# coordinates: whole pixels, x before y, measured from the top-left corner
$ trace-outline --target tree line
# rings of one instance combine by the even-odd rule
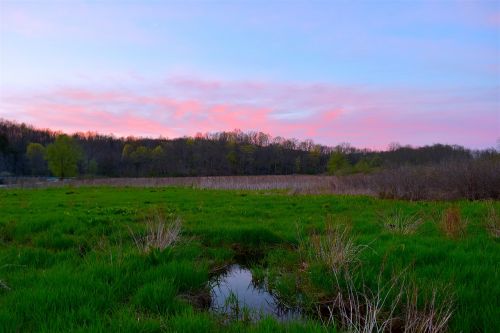
[[[136,177],[188,176],[296,174],[337,174],[368,173],[382,169],[407,165],[422,165],[444,161],[469,160],[498,154],[495,150],[472,151],[463,147],[438,144],[416,148],[394,144],[386,151],[374,151],[366,149],[359,149],[345,143],[332,147],[316,144],[310,140],[302,141],[273,136],[260,132],[244,132],[237,130],[226,132],[199,134],[193,137],[185,137],[173,139],[155,138],[118,137],[90,132],[70,135],[45,129],[37,129],[28,125],[0,119],[0,176],[47,176],[51,175],[63,178],[77,176]]]

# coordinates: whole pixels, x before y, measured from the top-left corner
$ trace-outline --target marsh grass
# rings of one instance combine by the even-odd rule
[[[481,201],[454,201],[467,223],[467,241],[448,241],[439,227],[443,211],[453,204],[446,202],[381,200],[365,196],[303,195],[292,196],[281,192],[252,192],[208,190],[181,188],[137,188],[117,187],[79,187],[74,194],[67,195],[68,188],[51,188],[32,190],[0,189],[0,235],[4,236],[0,248],[0,265],[10,264],[0,270],[0,278],[11,290],[0,290],[0,331],[7,332],[204,332],[305,332],[346,331],[340,325],[340,313],[333,303],[341,289],[343,300],[349,300],[348,290],[338,288],[334,272],[316,257],[308,240],[313,236],[329,239],[324,217],[330,214],[342,235],[342,215],[352,218],[347,235],[355,244],[369,244],[369,250],[360,251],[358,258],[337,273],[342,287],[341,275],[348,271],[353,279],[351,299],[358,298],[360,319],[367,307],[362,303],[377,304],[378,280],[380,266],[386,265],[379,288],[387,293],[392,275],[410,266],[412,279],[418,283],[418,298],[415,309],[410,309],[406,292],[392,315],[392,332],[403,332],[406,318],[436,317],[436,310],[445,298],[439,287],[450,284],[454,300],[453,314],[446,323],[450,332],[500,332],[497,264],[500,260],[500,243],[486,232],[487,206]],[[277,295],[292,305],[294,297],[299,295],[306,314],[315,315],[315,305],[320,303],[332,306],[336,322],[325,328],[317,321],[306,323],[284,323],[266,318],[250,325],[239,321],[224,324],[216,314],[199,310],[188,296],[206,292],[212,269],[234,261],[237,253],[259,253],[258,264],[269,272],[270,290],[278,290]],[[137,239],[146,236],[148,229],[146,220],[138,222],[137,212],[149,212],[163,206],[166,212],[165,226],[179,216],[184,218],[179,240],[165,250],[140,251],[130,235],[129,226]],[[423,212],[425,221],[436,221],[422,224],[412,238],[385,233],[375,212],[390,211],[395,205],[408,215],[416,211]],[[383,325],[400,288],[399,284],[394,286],[378,315],[377,326]],[[303,233],[298,238],[292,222],[297,220]],[[498,215],[500,202],[492,201]],[[434,307],[431,301],[434,288],[436,292]],[[407,332],[423,324],[406,327]],[[356,272],[363,269],[364,279]],[[65,242],[51,241],[52,236]]]
[[[402,288],[399,284],[400,275],[387,282],[383,283],[380,274],[377,282],[377,286],[375,290],[371,289],[363,282],[361,287],[357,286],[352,273],[346,271],[341,275],[337,275],[336,280],[338,291],[332,306],[328,306],[329,314],[328,323],[334,323],[338,320],[342,328],[348,332],[366,333],[379,332],[384,332],[391,329],[394,321],[396,318],[395,311],[398,306],[403,294]]]
[[[237,294],[232,291],[231,290],[224,303],[223,309],[222,311],[227,315],[227,319],[230,320],[236,321],[240,320],[244,322],[248,322],[252,321],[252,312],[245,304],[241,304],[238,298]]]
[[[0,279],[0,290],[8,291],[11,290],[11,289],[7,283],[4,279]],[[0,266],[0,270],[7,268],[13,265],[6,264],[2,266]],[[15,265],[18,266],[22,266],[20,265]]]
[[[459,207],[453,206],[446,209],[442,214],[440,223],[440,227],[443,232],[447,237],[452,238],[457,238],[465,236],[466,232],[467,220],[462,217]]]
[[[0,281],[0,289],[6,290],[10,290],[10,287],[7,285],[5,281],[1,280]]]
[[[321,236],[313,235],[309,238],[310,260],[320,263],[329,268],[329,272],[334,282],[334,294],[333,299],[316,303],[317,313],[325,325],[325,329],[338,325],[347,332],[370,333],[374,332],[401,331],[407,333],[438,333],[446,331],[454,311],[453,293],[446,289],[440,289],[434,288],[430,293],[419,295],[419,290],[416,284],[408,282],[409,268],[401,269],[391,274],[391,278],[384,277],[385,257],[374,286],[372,271],[366,277],[363,269],[364,264],[360,254],[367,245],[357,245],[353,238],[349,235],[349,227],[342,225],[334,225],[328,224]],[[398,227],[397,231],[402,234],[407,234],[415,231],[416,227],[422,223],[420,217],[413,215],[405,215],[397,210]],[[305,265],[301,270],[307,272],[309,265]],[[326,320],[324,313],[325,303],[327,311]],[[390,222],[395,222],[393,217]]]
[[[419,290],[416,284],[409,284],[405,289],[406,302],[404,318],[404,333],[435,333],[446,332],[450,320],[454,312],[454,295],[449,288],[438,289],[436,288],[432,289],[431,295],[420,310],[418,307],[419,299]]]
[[[455,296],[449,286],[442,288],[434,287],[425,293],[420,290],[415,282],[410,282],[408,268],[393,274],[389,280],[383,278],[383,269],[381,269],[374,287],[360,271],[344,271],[334,276],[337,291],[333,301],[327,307],[328,315],[324,323],[326,327],[339,323],[343,330],[349,332],[370,333],[374,332],[437,333],[446,332],[455,309]]]
[[[358,245],[350,234],[350,226],[340,225],[326,224],[325,231],[321,234],[314,234],[309,237],[309,243],[302,246],[308,249],[307,250],[310,258],[325,265],[333,272],[337,273],[344,269],[356,265],[360,261],[359,257],[361,252],[366,248],[366,245]]]
[[[413,214],[409,214],[405,213],[402,209],[394,209],[387,213],[379,213],[379,218],[386,229],[392,232],[401,234],[406,235],[415,233],[416,231],[423,222],[419,212]]]
[[[179,217],[175,217],[169,221],[158,211],[146,219],[146,233],[142,235],[135,233],[129,228],[131,234],[135,244],[139,251],[144,253],[148,253],[153,250],[159,250],[161,251],[169,247],[171,247],[179,241],[182,227],[182,221]]]
[[[486,227],[492,237],[496,238],[500,238],[500,217],[495,209],[495,208],[492,203],[489,203],[487,208],[486,221]]]
[[[252,322],[257,322],[260,318],[264,317],[263,314],[256,309],[252,309],[247,306],[244,301],[240,301],[237,294],[233,290],[229,290],[229,292],[223,303],[220,307],[212,309],[219,315],[222,320],[224,324],[228,324],[232,322],[240,322],[248,324]]]

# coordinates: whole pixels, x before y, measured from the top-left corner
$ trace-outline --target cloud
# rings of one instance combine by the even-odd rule
[[[38,126],[71,132],[80,131],[93,131],[121,135],[178,137],[198,133],[240,129],[244,131],[263,131],[276,136],[291,137],[302,139],[310,138],[320,143],[332,145],[346,141],[360,147],[384,148],[391,142],[397,141],[416,145],[431,144],[436,142],[460,144],[472,147],[486,147],[493,146],[500,132],[499,116],[500,102],[497,89],[453,90],[379,89],[357,86],[342,86],[322,83],[302,84],[256,81],[232,81],[201,79],[194,77],[173,77],[160,82],[128,82],[116,87],[71,86],[34,92],[12,92],[2,95],[0,102],[0,117],[22,121]]]

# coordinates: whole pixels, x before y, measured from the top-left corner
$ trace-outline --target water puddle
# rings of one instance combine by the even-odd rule
[[[224,272],[212,279],[211,284],[211,310],[225,316],[231,320],[241,320],[256,321],[266,316],[271,316],[281,321],[300,320],[301,316],[298,310],[286,308],[283,304],[279,302],[278,298],[265,288],[265,283],[259,283],[254,279],[250,270],[237,264],[228,267]]]

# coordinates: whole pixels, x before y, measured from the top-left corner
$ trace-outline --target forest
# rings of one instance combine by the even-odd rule
[[[393,142],[387,151],[378,151],[356,148],[345,142],[333,147],[317,144],[310,140],[302,141],[280,137],[276,137],[260,132],[235,131],[199,134],[193,137],[171,138],[153,138],[119,137],[91,132],[71,134],[68,138],[75,152],[75,169],[67,175],[81,176],[128,177],[203,176],[316,174],[338,174],[369,173],[383,169],[434,164],[452,161],[456,163],[482,159],[498,159],[498,154],[494,149],[478,150],[471,150],[460,146],[437,144],[421,147],[403,146]],[[49,167],[46,148],[55,142],[63,133],[45,129],[39,129],[26,124],[0,119],[0,176],[49,176],[54,174]]]

